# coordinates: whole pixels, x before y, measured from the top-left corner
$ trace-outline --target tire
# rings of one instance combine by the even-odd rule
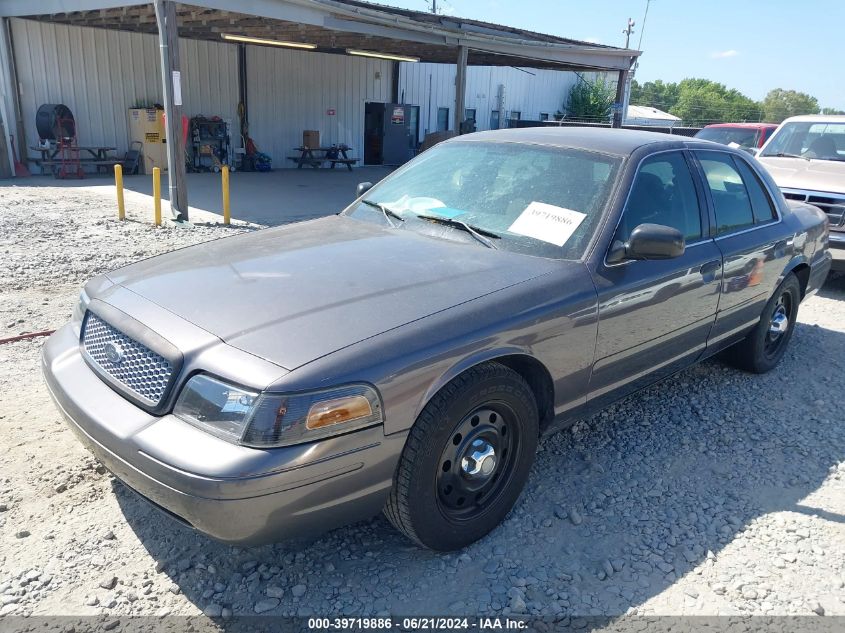
[[[397,467],[392,488],[384,513],[395,527],[418,545],[438,551],[450,551],[462,548],[483,537],[501,522],[514,505],[526,482],[536,451],[539,433],[539,418],[537,404],[529,385],[519,374],[499,363],[488,362],[469,369],[442,388],[423,409],[410,432]]]
[[[770,371],[779,363],[785,352],[794,330],[799,305],[801,298],[801,288],[798,280],[794,274],[789,273],[766,304],[759,322],[746,338],[724,352],[723,359],[731,365],[749,372],[761,374]],[[776,327],[780,329],[779,333],[773,332]],[[785,326],[781,319],[786,318]]]

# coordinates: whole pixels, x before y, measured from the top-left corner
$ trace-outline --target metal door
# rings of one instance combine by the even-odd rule
[[[385,107],[385,112],[383,134],[382,153],[383,165],[402,165],[410,159],[411,136],[411,119],[410,106],[402,104],[395,104],[387,103]]]

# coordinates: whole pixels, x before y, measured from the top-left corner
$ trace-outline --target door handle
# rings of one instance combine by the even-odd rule
[[[704,264],[700,268],[700,272],[705,283],[709,283],[715,280],[718,272],[722,265],[721,260],[715,260]]]

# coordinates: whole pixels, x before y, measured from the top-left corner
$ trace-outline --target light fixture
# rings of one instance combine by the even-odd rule
[[[354,49],[346,49],[346,53],[350,55],[360,56],[374,58],[405,62],[420,62],[419,58],[414,57],[397,55]]]
[[[223,40],[266,45],[312,50],[317,48],[317,46],[313,44],[294,42],[282,41],[265,39],[245,36],[228,34],[221,34]]]

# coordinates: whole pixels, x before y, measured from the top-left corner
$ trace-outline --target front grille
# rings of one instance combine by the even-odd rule
[[[825,212],[829,220],[831,228],[835,229],[845,225],[845,195],[835,194],[823,192],[817,192],[787,189],[783,189],[783,194],[787,199],[796,200],[810,204],[818,207]]]
[[[172,364],[166,359],[107,323],[92,312],[88,312],[84,324],[82,339],[83,346],[89,357],[102,371],[139,397],[152,404],[158,404],[166,394],[173,370]]]

